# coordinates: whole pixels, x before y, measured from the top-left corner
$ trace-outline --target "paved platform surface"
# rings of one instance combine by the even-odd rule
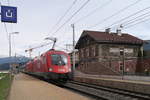
[[[25,74],[21,74],[23,73],[16,75],[14,78],[11,89],[10,94],[8,98],[8,100],[92,100],[90,99],[89,98],[78,94],[62,88],[58,87],[56,87],[56,86],[46,82],[40,80],[32,77]]]

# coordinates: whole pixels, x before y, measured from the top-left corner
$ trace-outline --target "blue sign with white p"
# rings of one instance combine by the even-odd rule
[[[1,21],[3,22],[16,23],[17,23],[17,7],[5,6],[1,6]]]

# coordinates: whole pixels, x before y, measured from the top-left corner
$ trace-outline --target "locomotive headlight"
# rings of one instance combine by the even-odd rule
[[[69,72],[71,72],[71,68],[69,68]]]
[[[49,67],[49,71],[52,71],[54,69],[50,68]]]

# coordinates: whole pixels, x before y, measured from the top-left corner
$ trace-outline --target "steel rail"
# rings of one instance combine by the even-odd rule
[[[135,100],[150,100],[150,96],[147,94],[137,93],[129,91],[117,89],[106,87],[94,85],[92,85],[84,83],[77,82],[73,81],[69,81],[69,82],[65,84],[65,86],[79,91],[84,92],[87,94],[88,94],[101,98],[108,100],[132,100],[130,99]]]

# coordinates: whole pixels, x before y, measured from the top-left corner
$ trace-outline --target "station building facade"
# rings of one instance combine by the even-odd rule
[[[126,73],[129,74],[134,74],[141,69],[138,68],[138,64],[140,59],[139,58],[143,56],[143,47],[144,41],[136,37],[126,33],[121,33],[121,31],[119,30],[115,33],[113,33],[107,30],[105,32],[93,31],[89,31],[85,30],[87,31],[83,31],[77,43],[75,48],[78,49],[79,53],[79,64],[77,69],[83,72],[88,74],[109,75],[121,75]]]

